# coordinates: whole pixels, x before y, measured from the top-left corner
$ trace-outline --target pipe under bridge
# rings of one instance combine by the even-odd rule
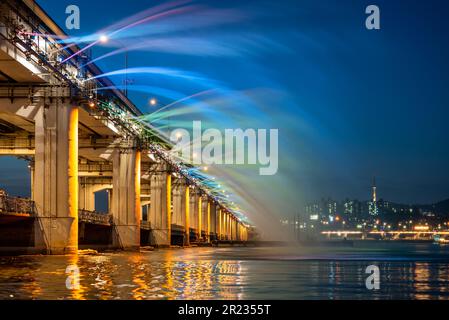
[[[4,0],[0,5],[0,155],[24,157],[29,161],[31,188],[31,199],[3,198],[4,209],[0,209],[0,234],[9,228],[9,218],[14,225],[11,237],[20,233],[20,222],[10,217],[21,217],[30,227],[31,247],[26,251],[59,254],[76,252],[90,227],[98,237],[95,241],[107,243],[107,247],[134,251],[143,245],[168,246],[174,243],[188,245],[192,242],[208,243],[214,240],[247,241],[249,226],[240,219],[226,201],[203,185],[201,180],[188,175],[187,165],[176,162],[170,156],[170,144],[150,125],[139,120],[140,110],[107,78],[94,79],[103,72],[94,64],[83,67],[89,58],[86,54],[73,55],[80,49],[74,45],[67,47],[56,40],[67,36],[33,0]],[[108,212],[100,216],[96,211],[95,194],[105,189],[108,193]],[[66,63],[60,62],[72,56]],[[10,238],[9,245],[15,240]]]

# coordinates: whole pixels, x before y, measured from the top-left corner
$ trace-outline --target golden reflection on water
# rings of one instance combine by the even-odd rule
[[[243,286],[245,282],[240,261],[220,261],[196,259],[189,255],[181,256],[172,250],[161,250],[157,254],[145,253],[110,254],[91,256],[41,257],[43,267],[34,279],[22,277],[21,293],[24,297],[34,299],[48,298],[50,294],[52,299],[134,299],[138,300],[153,299],[244,299]],[[66,280],[74,274],[66,273],[68,265],[71,269],[79,267],[79,286],[74,285],[67,287],[66,282],[73,283],[72,279]],[[34,260],[29,257],[25,259]]]
[[[79,271],[80,269],[78,265],[79,260],[79,256],[76,254],[68,257],[68,265],[71,266],[75,267],[76,271],[71,275],[66,273],[67,277],[73,277],[75,282],[75,285],[71,286],[67,286],[67,281],[71,279],[70,278],[66,278],[66,288],[71,291],[70,292],[70,299],[80,300],[84,300],[86,299],[84,295],[85,293],[85,287],[84,289],[82,278],[83,280],[83,274]]]
[[[105,256],[96,256],[89,259],[93,266],[88,266],[87,270],[81,267],[81,272],[91,275],[94,281],[89,285],[97,291],[95,298],[103,300],[108,299],[114,298],[113,292],[114,286],[113,279],[112,277],[117,268],[117,266],[111,263],[109,257]]]
[[[429,263],[425,263],[417,262],[414,269],[413,285],[415,289],[416,294],[414,296],[415,299],[426,300],[430,299],[432,297],[428,294],[431,289],[429,286],[430,276],[430,272]]]
[[[235,261],[233,249],[221,249],[219,256],[216,249],[200,248],[165,250],[138,253],[108,253],[90,256],[34,256],[10,258],[0,258],[0,299],[134,299],[138,300],[155,299],[208,299],[311,298],[332,299],[351,298],[357,289],[358,298],[390,298],[394,295],[400,298],[428,299],[435,298],[448,298],[449,269],[445,263],[413,262],[392,262],[379,263],[383,276],[380,291],[374,294],[366,290],[364,269],[368,263],[355,261],[305,261],[297,260],[285,261],[273,259],[243,259],[241,254]],[[70,274],[66,273],[68,266],[79,268],[79,286],[67,288],[67,279]]]
[[[132,291],[133,299],[138,300],[144,300],[146,296],[145,297],[145,292],[149,291],[149,286],[147,285],[145,272],[142,256],[138,255],[133,255],[130,260],[135,267],[132,270],[132,280],[136,287]]]

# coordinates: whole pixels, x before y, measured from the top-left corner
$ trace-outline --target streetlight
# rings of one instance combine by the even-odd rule
[[[102,35],[99,37],[99,41],[104,44],[105,42],[106,44],[109,40],[109,39],[107,35]]]

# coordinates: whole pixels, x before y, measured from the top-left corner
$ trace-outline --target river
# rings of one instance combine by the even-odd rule
[[[96,255],[58,256],[32,256],[0,257],[0,299],[7,299],[449,299],[449,246],[441,246],[428,243],[416,243],[361,241],[352,246],[330,247],[303,246],[291,247],[237,247],[169,249],[140,252],[101,253]],[[368,290],[364,282],[368,276],[365,269],[370,265],[377,265],[380,271],[380,290]]]

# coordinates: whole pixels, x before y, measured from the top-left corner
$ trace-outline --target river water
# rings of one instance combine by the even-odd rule
[[[427,243],[374,242],[355,242],[353,247],[233,247],[170,249],[133,253],[102,253],[97,255],[0,257],[0,299],[7,299],[449,299],[449,246],[441,246]],[[366,269],[371,264],[380,268],[380,290],[368,290],[364,282],[368,276]]]

